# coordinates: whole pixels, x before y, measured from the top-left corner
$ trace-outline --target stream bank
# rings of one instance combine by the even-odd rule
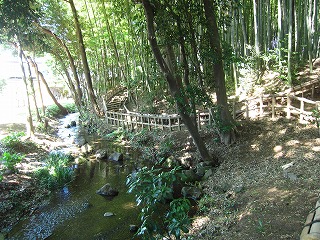
[[[19,223],[10,225],[3,222],[2,233],[0,239],[6,237],[6,239],[131,239],[133,235],[129,228],[138,224],[138,217],[139,211],[136,206],[133,196],[127,193],[127,189],[125,184],[127,175],[134,171],[137,166],[136,156],[123,148],[118,146],[113,145],[108,142],[93,136],[89,137],[85,136],[85,131],[80,130],[78,122],[74,127],[66,127],[67,122],[79,119],[76,114],[71,114],[60,120],[57,134],[60,139],[51,145],[46,142],[45,147],[45,151],[38,149],[44,155],[52,151],[60,151],[78,156],[81,150],[77,144],[79,136],[88,140],[94,149],[106,149],[109,154],[116,152],[124,153],[123,161],[112,161],[108,160],[100,161],[93,160],[92,153],[90,160],[85,156],[85,161],[81,164],[73,163],[76,178],[72,183],[50,194],[48,192],[38,197],[37,205],[34,201],[35,206],[30,204],[21,217],[11,222],[13,223],[20,219]],[[107,182],[120,192],[114,197],[105,197],[97,194],[96,191],[106,184]],[[19,174],[5,176],[5,180],[0,185],[4,186],[10,183],[11,179],[22,173],[22,166],[17,166],[19,170]],[[34,193],[40,192],[32,183],[32,179],[27,174],[31,191],[27,198],[31,199]],[[17,189],[18,192],[23,190]]]

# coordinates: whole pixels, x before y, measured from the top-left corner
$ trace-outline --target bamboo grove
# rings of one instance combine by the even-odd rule
[[[14,46],[21,51],[33,56],[40,56],[45,52],[54,58],[52,65],[58,75],[63,76],[77,105],[92,109],[98,115],[103,115],[102,99],[106,97],[108,92],[122,89],[128,92],[130,101],[136,102],[140,99],[151,102],[158,98],[174,98],[181,114],[191,111],[190,117],[198,104],[206,102],[202,96],[215,92],[222,107],[221,119],[225,126],[232,124],[229,114],[223,110],[226,103],[226,96],[237,93],[244,83],[242,68],[254,73],[258,84],[264,71],[269,70],[279,71],[281,78],[290,86],[295,80],[295,74],[299,66],[308,63],[311,72],[313,61],[319,57],[320,40],[319,35],[319,15],[318,0],[299,1],[295,0],[235,0],[231,1],[217,0],[74,0],[1,0],[0,24],[1,30],[0,37],[1,43]],[[232,142],[233,132],[229,130],[224,142]],[[172,88],[171,79],[176,85],[177,89]]]

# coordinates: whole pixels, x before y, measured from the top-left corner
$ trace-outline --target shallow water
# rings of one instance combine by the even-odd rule
[[[103,239],[118,240],[132,239],[134,234],[129,231],[130,224],[138,225],[139,222],[138,218],[139,210],[135,205],[134,196],[127,193],[127,189],[125,184],[127,175],[131,173],[135,168],[134,156],[125,153],[125,158],[122,164],[110,161],[88,161],[82,165],[74,165],[76,174],[76,178],[70,185],[60,189],[52,195],[48,203],[36,211],[31,217],[15,226],[9,235],[9,239]],[[118,196],[111,198],[107,198],[96,194],[96,191],[107,183],[110,183],[112,187],[116,188],[119,192]],[[98,141],[97,144],[107,148],[109,153],[119,150],[119,146],[117,149],[105,142]],[[78,128],[72,128],[72,134],[68,133],[67,129],[63,129],[65,136],[69,137],[77,137]],[[104,212],[111,212],[116,215],[109,217],[104,217]],[[73,147],[71,142],[69,147]]]

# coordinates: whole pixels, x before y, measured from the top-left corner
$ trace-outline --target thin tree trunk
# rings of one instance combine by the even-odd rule
[[[289,86],[292,86],[292,68],[291,64],[292,60],[292,35],[293,17],[292,19],[293,11],[293,1],[295,0],[289,0],[289,25],[288,42],[288,82]]]
[[[30,104],[29,94],[27,81],[25,71],[25,69],[23,64],[22,55],[23,52],[19,43],[17,47],[18,49],[18,53],[19,61],[22,73],[22,78],[24,82],[26,90],[26,98],[27,106],[26,104],[27,109],[27,113],[26,134],[28,137],[33,138],[34,136],[34,127],[32,118],[32,114]]]
[[[77,11],[74,4],[73,0],[68,0],[69,4],[70,4],[74,19],[75,23],[76,33],[78,40],[80,54],[83,66],[84,74],[86,80],[88,93],[89,95],[89,99],[93,107],[96,114],[98,115],[102,115],[102,113],[97,102],[93,87],[90,70],[85,49],[85,45],[84,45],[82,32],[80,27],[80,23],[78,17]]]
[[[43,97],[41,87],[40,80],[38,72],[38,67],[34,59],[33,61],[32,59],[29,55],[27,58],[27,59],[29,63],[29,65],[30,63],[32,67],[33,65],[35,76],[36,74],[37,84],[38,82],[39,93],[43,115],[45,114],[45,106],[43,101]]]
[[[22,55],[27,64],[28,74],[28,79],[30,83],[31,93],[32,91],[32,96],[34,103],[35,110],[38,123],[39,122],[41,122],[41,119],[39,111],[37,104],[36,95],[33,82],[31,70],[30,65],[28,59],[22,50]]]
[[[313,1],[311,0],[309,0],[308,5],[307,29],[308,35],[307,33],[308,39],[307,45],[308,51],[309,68],[310,74],[313,70],[313,61],[312,63],[313,53],[312,49],[313,33],[312,29],[313,23],[312,13],[313,11]]]
[[[243,7],[242,6],[239,10],[239,14],[242,30],[243,39],[244,47],[243,52],[244,56],[247,56],[248,54],[248,48],[247,50],[248,42],[248,37],[246,27],[245,21],[242,11],[243,11]]]
[[[279,66],[281,66],[282,65],[281,60],[282,56],[281,51],[282,31],[282,17],[281,4],[281,0],[278,0],[278,43],[277,41],[278,47],[278,54]]]

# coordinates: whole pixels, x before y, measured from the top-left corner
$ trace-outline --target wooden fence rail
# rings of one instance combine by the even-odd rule
[[[110,124],[114,126],[121,127],[128,129],[141,129],[146,128],[150,130],[158,128],[159,129],[172,131],[177,130],[182,130],[185,126],[181,118],[178,114],[145,114],[133,112],[126,112],[128,113],[106,111],[105,116],[107,124]],[[198,112],[196,117],[199,130],[204,126],[212,124],[212,118],[208,111],[202,113]]]
[[[314,98],[315,89],[320,85],[320,78],[308,82],[294,88],[290,92],[275,94],[263,94],[259,97],[246,99],[242,101],[238,101],[232,98],[229,102],[232,108],[232,115],[234,119],[264,118],[267,117],[273,119],[275,119],[277,115],[286,116],[286,118],[297,117],[302,124],[314,119],[311,112],[316,109],[320,110],[320,101],[313,101],[303,97],[307,91],[311,91],[311,97]],[[185,127],[185,126],[181,118],[178,114],[145,114],[127,111],[128,112],[119,112],[109,111],[107,107],[105,107],[105,117],[108,124],[129,129],[141,129],[145,128],[150,130],[156,128],[169,131],[180,130]],[[208,125],[212,125],[214,120],[211,109],[205,112],[197,112],[196,120],[199,129],[200,129]],[[301,93],[301,97],[295,96]]]
[[[320,106],[320,101],[313,101],[309,99],[295,96],[291,94],[271,94],[267,95],[261,95],[259,98],[255,98],[238,102],[234,100],[232,102],[232,111],[234,119],[245,118],[245,119],[254,118],[259,118],[268,117],[274,120],[277,114],[286,115],[286,118],[290,118],[293,116],[297,116],[300,122],[304,123],[313,119],[312,112],[313,114],[313,110],[319,110]]]

